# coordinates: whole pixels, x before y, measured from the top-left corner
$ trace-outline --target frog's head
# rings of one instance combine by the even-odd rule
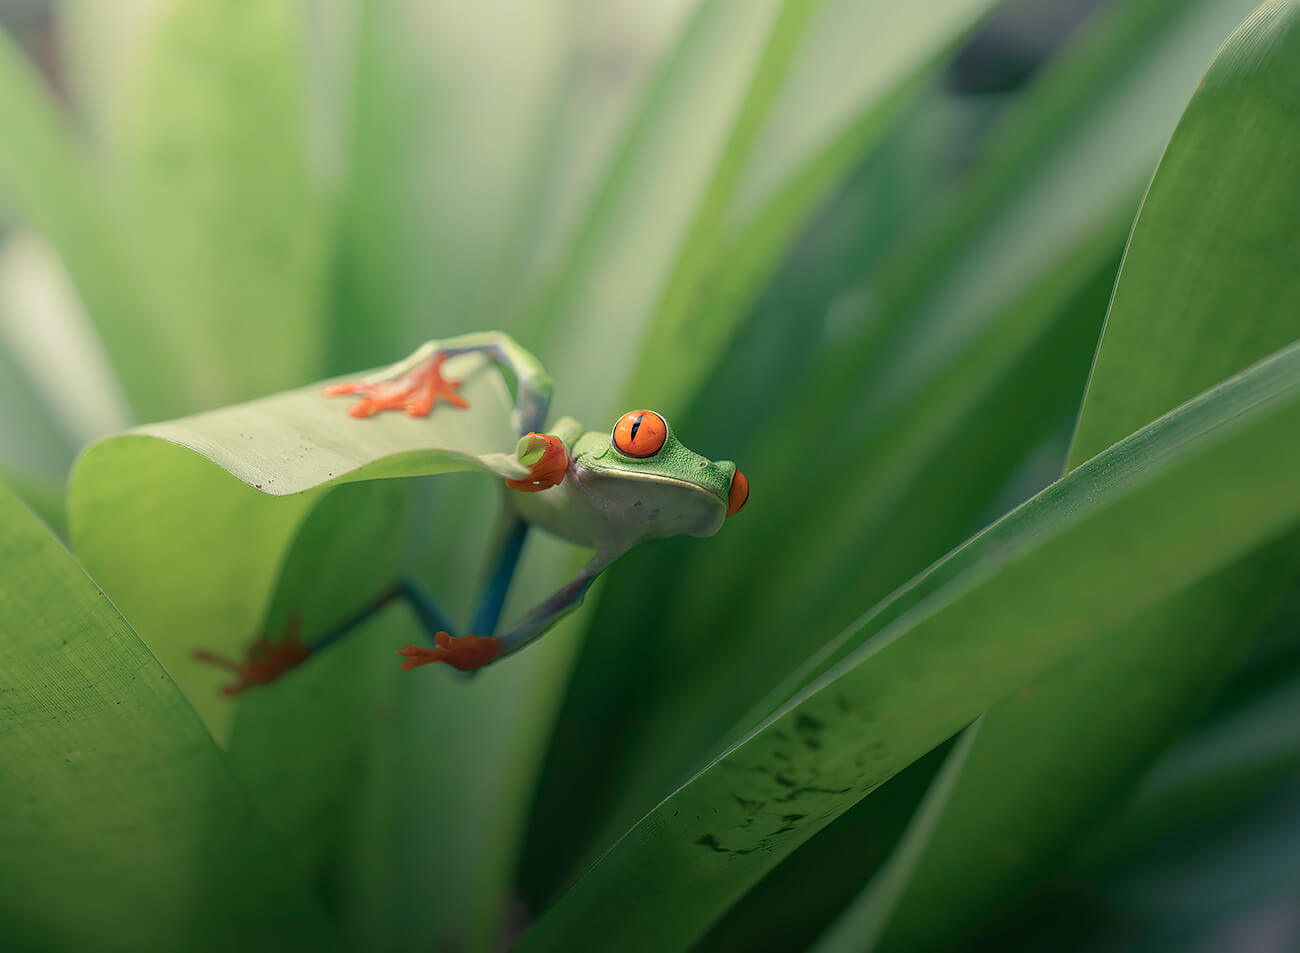
[[[727,517],[741,510],[749,496],[747,480],[732,461],[711,461],[689,450],[678,440],[663,417],[650,410],[636,410],[621,416],[610,435],[587,432],[574,447],[575,476],[582,483],[584,494],[598,507],[616,515],[620,522],[640,524],[644,538],[685,534],[697,536],[714,535]]]

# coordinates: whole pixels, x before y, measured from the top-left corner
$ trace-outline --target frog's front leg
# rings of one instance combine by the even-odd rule
[[[536,358],[502,331],[472,333],[424,344],[408,358],[391,368],[357,382],[330,385],[323,390],[326,396],[355,395],[361,398],[348,412],[355,417],[367,417],[384,410],[400,409],[412,416],[428,416],[439,397],[460,409],[469,405],[455,389],[462,383],[442,378],[441,367],[448,358],[479,351],[510,371],[517,380],[517,398],[512,420],[518,435],[541,429],[544,424],[553,384]]]

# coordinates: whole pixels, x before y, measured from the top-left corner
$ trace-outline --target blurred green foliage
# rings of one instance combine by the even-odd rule
[[[5,949],[178,949],[575,950],[1245,949],[1266,922],[1276,949],[1294,949],[1300,643],[1295,605],[1300,222],[1300,3],[1295,0],[951,0],[912,6],[869,0],[701,0],[474,4],[65,0],[43,19],[13,5],[0,44],[0,473],[0,797],[0,937]],[[80,447],[114,429],[206,411],[396,359],[424,340],[487,327],[514,333],[556,378],[555,408],[595,427],[633,405],[660,408],[693,448],[741,463],[754,498],[716,538],[647,544],[613,566],[584,607],[534,648],[471,683],[397,675],[390,648],[418,636],[400,608],[277,685],[228,704],[186,655],[196,645],[232,649],[304,605],[323,627],[399,571],[421,576],[459,619],[467,615],[496,527],[497,489],[474,474],[377,480],[271,499],[201,458],[144,435]],[[506,615],[554,591],[581,555],[534,533]],[[234,440],[241,420],[275,422],[291,396],[147,431]],[[272,478],[296,474],[290,435]],[[444,473],[429,459],[400,472]]]

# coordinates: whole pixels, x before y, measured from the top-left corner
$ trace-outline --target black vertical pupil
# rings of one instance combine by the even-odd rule
[[[634,445],[636,440],[637,434],[641,425],[644,415],[643,413],[637,413],[633,419],[632,424],[630,438],[632,444]]]

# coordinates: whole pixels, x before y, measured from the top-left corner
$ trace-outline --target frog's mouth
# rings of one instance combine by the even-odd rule
[[[650,473],[629,467],[610,467],[591,474],[594,486],[605,501],[603,505],[624,512],[635,511],[642,514],[648,528],[657,527],[653,535],[676,535],[711,536],[720,529],[725,519],[726,500],[715,490],[699,483],[667,475]],[[637,488],[644,488],[650,485],[673,489],[674,501],[664,509],[652,504],[643,507],[644,498]]]
[[[711,501],[719,501],[726,502],[724,497],[712,490],[699,484],[681,479],[660,474],[650,474],[645,471],[617,468],[606,468],[603,473],[634,477],[639,482],[652,482],[695,492]]]

